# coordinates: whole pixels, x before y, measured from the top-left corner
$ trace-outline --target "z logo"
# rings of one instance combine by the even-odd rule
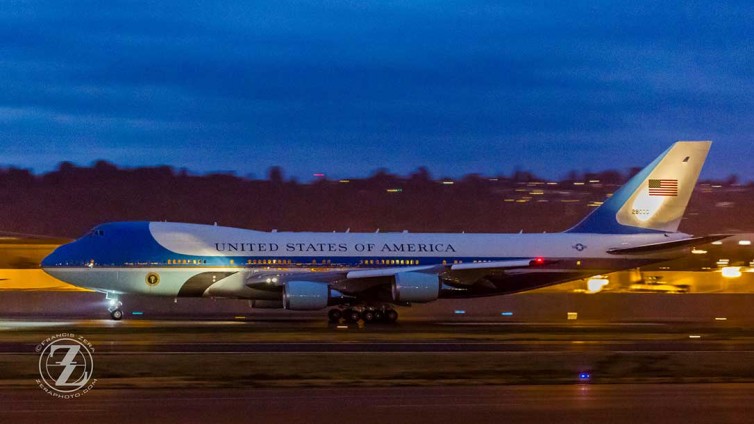
[[[93,371],[93,359],[89,347],[80,341],[70,337],[56,338],[42,349],[39,360],[40,387],[46,387],[57,393],[74,395],[74,393],[82,389],[90,382]]]

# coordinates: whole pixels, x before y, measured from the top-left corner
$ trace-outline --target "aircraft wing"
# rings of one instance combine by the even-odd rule
[[[524,271],[529,268],[536,268],[543,265],[555,263],[541,258],[524,258],[508,260],[471,263],[447,264],[362,269],[364,268],[355,268],[338,270],[318,271],[303,269],[299,270],[283,269],[272,269],[252,275],[246,281],[245,285],[248,287],[268,290],[274,287],[280,287],[288,281],[304,280],[329,284],[333,287],[346,293],[356,294],[387,283],[399,273],[416,273],[433,274],[438,276],[451,274],[455,272],[469,272],[482,273],[486,271],[497,272],[509,270]]]
[[[392,267],[384,268],[371,268],[367,269],[359,268],[330,271],[310,271],[306,270],[281,272],[282,270],[273,269],[256,275],[247,282],[247,286],[251,287],[258,283],[270,283],[269,279],[278,277],[275,283],[304,278],[308,280],[327,282],[338,280],[352,280],[385,277],[391,277],[403,272],[442,273],[448,271],[477,270],[498,270],[526,268],[553,262],[538,258],[529,258],[521,259],[458,264]]]
[[[533,266],[542,265],[546,262],[541,258],[529,258],[527,259],[521,259],[498,261],[483,262],[454,264],[449,267],[453,271],[466,270],[503,269],[526,268]]]

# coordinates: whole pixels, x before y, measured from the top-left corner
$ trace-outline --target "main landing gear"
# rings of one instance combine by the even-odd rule
[[[369,307],[356,307],[334,308],[328,311],[328,318],[330,323],[340,323],[341,320],[347,323],[356,323],[362,319],[365,324],[378,323],[395,323],[398,318],[398,312],[388,306],[378,307]]]
[[[116,298],[109,298],[108,301],[108,310],[112,319],[117,321],[122,319],[124,314],[121,308],[123,303]]]

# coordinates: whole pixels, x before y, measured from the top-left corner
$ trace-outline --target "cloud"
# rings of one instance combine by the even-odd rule
[[[0,75],[6,87],[0,93],[2,144],[26,146],[26,153],[3,159],[26,167],[49,168],[62,159],[86,162],[101,158],[143,164],[165,163],[202,169],[247,169],[250,159],[261,168],[277,163],[302,174],[315,167],[359,176],[379,166],[399,170],[428,165],[439,174],[455,175],[478,171],[509,171],[519,165],[556,176],[573,167],[626,167],[642,164],[677,138],[716,139],[727,165],[710,168],[712,173],[750,173],[739,152],[750,147],[752,98],[751,5],[685,1],[620,4],[596,2],[398,2],[306,1],[141,3],[133,2],[49,2],[18,2],[0,13]],[[48,153],[51,142],[61,157]]]

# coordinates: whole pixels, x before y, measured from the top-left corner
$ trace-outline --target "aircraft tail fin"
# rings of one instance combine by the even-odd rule
[[[575,226],[567,231],[573,233],[607,233],[624,234],[650,232],[676,232],[684,213],[711,145],[710,141],[680,141],[675,143],[651,163],[632,178],[600,206]]]

